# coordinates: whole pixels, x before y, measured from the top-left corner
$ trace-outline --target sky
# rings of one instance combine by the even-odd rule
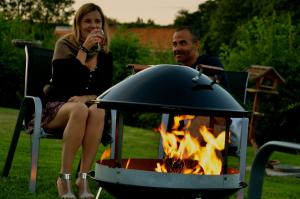
[[[168,25],[173,23],[178,11],[184,9],[190,12],[194,12],[198,9],[198,5],[206,1],[207,0],[75,0],[74,9],[77,10],[82,4],[91,2],[96,4],[100,6],[107,17],[114,19],[121,23],[128,22],[135,22],[138,17],[142,18],[145,23],[148,19],[152,19],[156,24],[163,25]]]

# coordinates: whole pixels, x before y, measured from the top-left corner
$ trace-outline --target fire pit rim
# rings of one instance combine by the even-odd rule
[[[208,175],[183,174],[177,173],[163,173],[152,171],[148,171],[135,169],[115,168],[109,167],[100,163],[96,163],[95,168],[95,180],[107,182],[116,184],[120,184],[138,186],[144,186],[156,188],[168,188],[177,189],[179,188],[199,190],[206,189],[213,189],[217,190],[224,189],[238,189],[242,188],[241,184],[239,179],[240,175],[239,173],[235,174]]]

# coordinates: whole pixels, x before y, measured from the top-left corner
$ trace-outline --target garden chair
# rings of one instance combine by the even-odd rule
[[[299,143],[295,143],[283,141],[269,141],[259,148],[254,158],[251,168],[248,193],[248,198],[251,199],[260,199],[262,195],[263,186],[263,182],[265,174],[265,171],[266,165],[272,153],[276,151],[285,153],[294,154],[296,157],[298,153],[299,155],[300,149],[300,145]]]
[[[22,100],[20,109],[12,139],[3,171],[2,176],[7,177],[9,173],[12,163],[14,155],[21,132],[24,132],[31,136],[31,164],[30,173],[29,192],[36,192],[36,185],[38,164],[39,152],[40,138],[56,139],[60,139],[62,138],[61,134],[50,134],[44,131],[44,130],[41,126],[42,106],[43,88],[48,82],[51,77],[52,69],[52,62],[53,50],[37,47],[26,45],[25,48],[26,59],[25,78],[25,83],[24,96]],[[29,131],[27,125],[32,116],[34,113],[34,126],[32,131]]]
[[[51,132],[51,134],[41,127],[42,107],[42,100],[44,95],[43,88],[50,80],[52,72],[52,62],[53,50],[43,48],[34,46],[26,45],[25,48],[26,59],[25,80],[24,98],[22,100],[20,109],[7,157],[2,174],[2,176],[7,177],[9,173],[21,131],[24,132],[31,136],[31,165],[30,172],[29,191],[33,193],[36,191],[39,152],[40,140],[41,138],[54,139],[62,139],[62,133],[55,132]],[[104,145],[111,143],[110,137],[107,133],[104,133],[101,141]],[[34,127],[30,132],[27,125],[33,114],[34,114]],[[108,121],[107,119],[104,128],[107,129]],[[79,171],[80,161],[77,170]]]

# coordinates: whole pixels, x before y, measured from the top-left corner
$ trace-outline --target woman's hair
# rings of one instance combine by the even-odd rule
[[[108,31],[108,27],[105,15],[103,13],[102,9],[98,6],[92,3],[88,3],[81,6],[76,13],[74,18],[73,29],[75,36],[76,40],[80,43],[82,43],[82,36],[80,32],[80,23],[84,16],[89,13],[93,11],[97,11],[100,13],[102,24],[102,28],[104,32],[105,42],[103,43],[106,43],[102,46],[103,50],[107,53],[108,52],[109,38]]]

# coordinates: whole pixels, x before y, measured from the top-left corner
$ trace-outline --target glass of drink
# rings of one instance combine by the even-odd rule
[[[95,51],[98,52],[100,52],[102,49],[101,45],[98,41]],[[104,33],[103,29],[100,29],[99,31],[102,38],[104,39]]]

